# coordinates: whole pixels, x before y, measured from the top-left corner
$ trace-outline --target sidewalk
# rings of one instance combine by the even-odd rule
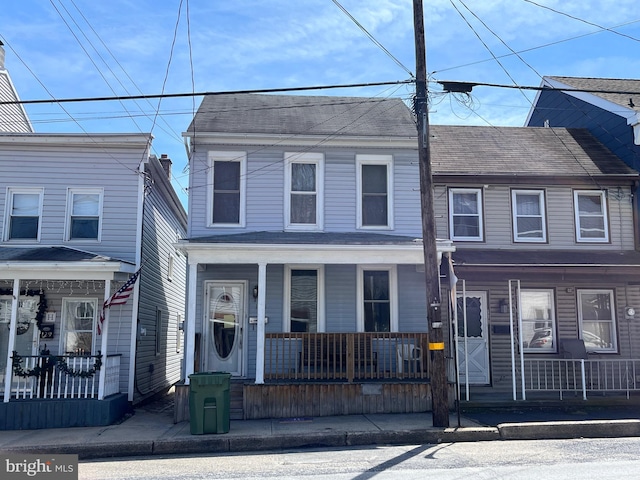
[[[313,447],[336,447],[366,445],[415,444],[524,439],[640,436],[640,418],[626,418],[637,414],[635,410],[614,419],[582,419],[585,415],[574,415],[575,420],[558,420],[553,411],[537,413],[535,418],[550,418],[550,421],[528,421],[528,415],[514,415],[522,412],[490,412],[490,420],[496,425],[486,425],[482,412],[461,416],[459,428],[457,415],[451,414],[449,428],[432,427],[432,413],[412,414],[383,414],[304,418],[253,420],[231,420],[229,434],[191,435],[189,422],[173,423],[173,409],[152,404],[136,409],[134,414],[119,424],[111,426],[38,430],[13,430],[0,432],[0,452],[78,454],[80,459],[157,455],[264,451]],[[515,418],[524,421],[508,422]]]

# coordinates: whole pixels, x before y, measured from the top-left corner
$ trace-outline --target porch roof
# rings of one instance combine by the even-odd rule
[[[178,248],[183,250],[188,254],[190,263],[329,263],[343,264],[350,263],[424,264],[422,239],[417,237],[363,232],[302,232],[262,231],[194,238],[178,244]],[[452,252],[455,248],[450,240],[437,240],[437,247],[439,260],[443,252]]]
[[[111,278],[115,272],[133,272],[134,267],[132,263],[98,254],[61,246],[22,247],[12,246],[0,246],[0,266],[2,266],[0,277],[5,279],[22,278],[28,275],[40,278],[77,280]]]
[[[452,255],[457,272],[480,270],[504,270],[511,269],[523,272],[523,267],[529,267],[531,272],[575,270],[586,273],[596,272],[600,273],[633,274],[637,275],[640,271],[640,252],[635,251],[569,250],[506,250],[457,249]]]

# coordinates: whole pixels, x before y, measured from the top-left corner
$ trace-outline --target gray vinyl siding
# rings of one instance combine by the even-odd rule
[[[356,314],[357,310],[356,300],[357,296],[356,283],[357,267],[354,265],[325,265],[325,330],[328,332],[353,332],[357,330]]]
[[[5,148],[0,149],[0,163],[2,170],[0,181],[0,206],[3,217],[0,227],[0,239],[4,238],[7,187],[34,187],[43,189],[40,245],[63,245],[128,261],[135,262],[137,212],[139,184],[139,177],[136,171],[145,151],[137,147],[126,150],[109,148],[105,150],[99,143],[92,149],[54,145],[50,149],[36,148],[32,146]],[[93,188],[104,189],[101,225],[101,241],[65,241],[65,224],[68,188]],[[25,165],[28,165],[29,174],[25,176]]]
[[[573,189],[568,186],[548,186],[532,184],[518,186],[513,188],[540,190],[545,191],[547,232],[547,243],[514,242],[511,206],[511,185],[489,185],[487,189],[480,185],[465,185],[464,188],[481,188],[483,197],[484,242],[455,242],[458,248],[485,248],[489,249],[502,248],[524,249],[528,248],[543,249],[585,249],[634,250],[633,209],[630,187],[622,187],[622,196],[618,197],[616,188],[610,188],[607,197],[607,209],[609,232],[609,243],[577,242],[575,226]],[[438,186],[435,190],[436,227],[438,238],[449,238],[448,211],[448,193],[446,187]],[[579,190],[588,190],[589,188],[579,188]]]
[[[578,320],[577,301],[577,292],[581,289],[605,289],[614,291],[618,354],[600,354],[604,358],[637,358],[640,354],[640,330],[636,320],[625,319],[625,305],[640,305],[640,286],[603,281],[601,277],[584,277],[569,281],[556,280],[544,281],[529,277],[524,273],[520,277],[521,289],[538,288],[552,289],[554,294],[556,326],[555,336],[557,353],[559,342],[563,339],[574,339],[580,336]],[[509,298],[508,280],[466,280],[466,291],[487,291],[488,337],[490,356],[490,373],[491,385],[495,391],[510,392],[512,388],[512,364],[510,335],[508,330],[510,323],[509,313],[500,313],[499,304],[500,300]],[[557,354],[525,353],[525,359],[557,358]],[[516,350],[517,377],[518,391],[520,387],[519,366],[519,354]],[[518,338],[517,316],[514,320],[514,336],[516,343]],[[448,304],[443,310],[450,322],[451,314]],[[462,290],[462,285],[460,280],[458,286],[458,295]],[[449,338],[447,345],[453,345],[453,339]],[[501,334],[497,326],[506,328]],[[448,298],[448,292],[444,292],[442,298]]]
[[[398,305],[399,309],[398,330],[401,332],[426,332],[428,329],[426,317],[426,296],[425,273],[419,269],[414,265],[398,265]]]
[[[186,286],[186,257],[175,249],[174,244],[186,236],[186,225],[183,220],[177,217],[159,187],[162,179],[158,179],[159,170],[152,170],[155,174],[154,183],[145,199],[143,226],[142,262],[143,268],[140,280],[140,289],[137,338],[136,371],[134,403],[167,388],[182,379],[181,364],[184,353],[183,333],[178,330],[178,322],[186,320],[185,304]],[[156,328],[156,311],[161,311],[160,332]],[[168,278],[170,257],[173,257],[173,275]],[[158,337],[160,350],[156,353],[156,341]],[[146,333],[142,335],[142,328]]]
[[[394,229],[389,232],[396,234],[421,236],[420,189],[417,167],[417,155],[413,152],[403,152],[368,150],[348,150],[328,149],[319,150],[325,157],[324,184],[324,231],[337,232],[351,232],[356,230],[357,205],[356,170],[356,154],[392,155],[394,159],[393,167],[394,209],[391,213],[394,218]],[[189,237],[195,238],[221,234],[241,233],[248,231],[282,231],[285,226],[284,213],[285,209],[284,152],[300,150],[295,148],[247,150],[246,199],[246,227],[208,227],[207,193],[211,186],[207,184],[207,147],[202,145],[191,160],[194,173],[191,177],[190,198]],[[224,149],[214,148],[218,152]]]

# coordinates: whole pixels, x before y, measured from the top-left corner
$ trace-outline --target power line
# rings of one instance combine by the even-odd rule
[[[321,90],[345,88],[361,88],[366,87],[411,84],[415,81],[410,79],[382,82],[376,82],[353,84],[333,85],[264,89],[225,91],[217,91],[197,92],[166,94],[167,93],[143,95],[134,95],[107,97],[84,97],[60,99],[15,100],[13,101],[0,101],[0,105],[23,104],[67,103],[72,103],[104,101],[113,101],[143,99],[162,98],[173,98],[201,96],[209,96],[235,94],[272,93],[278,93],[302,91]]]

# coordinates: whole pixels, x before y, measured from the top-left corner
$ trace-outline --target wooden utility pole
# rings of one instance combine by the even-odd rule
[[[443,330],[442,326],[439,265],[437,253],[435,219],[433,204],[434,199],[430,156],[426,66],[426,54],[422,0],[413,0],[416,61],[416,96],[414,105],[417,123],[421,194],[421,207],[427,307],[427,318],[429,337],[430,371],[433,427],[449,427],[448,392]]]

